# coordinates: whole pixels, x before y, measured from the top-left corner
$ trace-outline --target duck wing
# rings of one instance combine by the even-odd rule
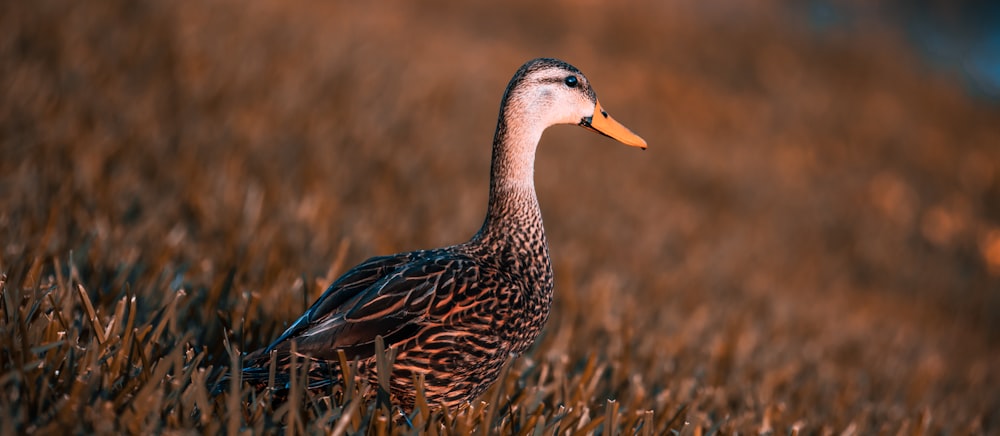
[[[415,337],[428,324],[438,323],[448,312],[448,304],[469,299],[479,277],[480,268],[475,260],[463,255],[441,250],[435,250],[372,258],[357,266],[333,283],[315,303],[260,355],[267,356],[273,349],[284,355],[289,352],[292,339],[296,342],[298,352],[320,360],[335,360],[338,348],[344,350],[348,358],[366,358],[374,355],[374,344],[376,336],[382,336],[388,344],[400,343]]]
[[[262,350],[261,354],[266,355],[290,338],[301,333],[327,315],[337,312],[346,303],[355,299],[375,283],[396,269],[412,260],[413,253],[404,253],[394,255],[373,257],[354,267],[334,281],[312,305],[309,309],[305,312],[276,339],[269,346]]]

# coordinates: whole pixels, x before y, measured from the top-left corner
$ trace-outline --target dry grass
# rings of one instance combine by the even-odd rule
[[[861,22],[856,33],[810,34],[778,6],[746,5],[720,12],[696,2],[559,3],[490,5],[329,2],[41,1],[0,3],[0,289],[0,422],[4,433],[227,431],[576,434],[641,433],[975,434],[1000,432],[1000,149],[1000,111],[922,69],[891,33]],[[210,385],[243,352],[266,344],[341,271],[368,256],[460,242],[476,231],[485,209],[489,146],[501,90],[520,62],[539,55],[562,57],[586,71],[610,112],[649,140],[650,150],[641,154],[575,128],[554,128],[543,139],[535,175],[557,271],[557,306],[541,340],[483,399],[459,411],[419,411],[411,428],[346,386],[342,399],[299,391],[283,406],[241,388],[211,398]]]

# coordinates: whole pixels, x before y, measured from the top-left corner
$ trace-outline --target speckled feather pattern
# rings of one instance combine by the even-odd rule
[[[287,384],[292,340],[300,354],[310,357],[308,367],[311,388],[317,388],[340,382],[337,349],[343,350],[349,359],[358,359],[361,373],[376,385],[374,346],[376,336],[383,336],[385,343],[398,349],[391,379],[391,396],[396,404],[409,409],[414,402],[413,374],[423,374],[428,403],[457,406],[478,396],[496,380],[505,362],[530,348],[548,318],[553,292],[553,275],[540,211],[532,181],[533,164],[537,138],[530,137],[529,127],[539,132],[545,129],[530,126],[531,119],[519,119],[527,110],[526,78],[541,70],[551,70],[558,78],[570,74],[579,75],[584,85],[577,91],[594,102],[597,98],[577,69],[556,59],[535,59],[521,67],[510,82],[504,94],[492,151],[489,209],[483,227],[470,241],[441,249],[418,251],[372,258],[351,269],[332,284],[311,308],[269,346],[250,354],[244,362],[243,380],[261,388],[267,383],[271,352],[276,353],[278,387]]]

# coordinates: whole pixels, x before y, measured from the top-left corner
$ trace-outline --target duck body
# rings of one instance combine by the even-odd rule
[[[559,60],[542,58],[529,61],[518,70],[505,91],[492,150],[489,206],[483,226],[468,242],[434,250],[422,250],[368,259],[338,278],[309,309],[270,345],[249,355],[244,363],[243,380],[261,388],[267,384],[272,353],[278,367],[276,385],[287,384],[293,340],[299,354],[308,356],[309,388],[318,388],[340,382],[338,349],[359,362],[359,372],[376,386],[375,341],[378,336],[397,352],[390,380],[390,393],[395,403],[409,410],[415,399],[414,375],[422,374],[428,404],[455,407],[478,396],[495,381],[507,360],[528,350],[547,321],[553,294],[553,274],[539,206],[533,184],[534,154],[543,129],[555,124],[577,124],[625,143],[644,148],[646,143],[604,113],[585,77],[575,68]]]

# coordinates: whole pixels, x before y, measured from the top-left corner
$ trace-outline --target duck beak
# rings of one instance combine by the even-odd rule
[[[612,118],[601,106],[599,100],[595,105],[594,114],[590,117],[586,117],[581,120],[579,125],[595,132],[611,138],[630,146],[646,149],[647,145],[646,141],[634,133],[629,129]]]

